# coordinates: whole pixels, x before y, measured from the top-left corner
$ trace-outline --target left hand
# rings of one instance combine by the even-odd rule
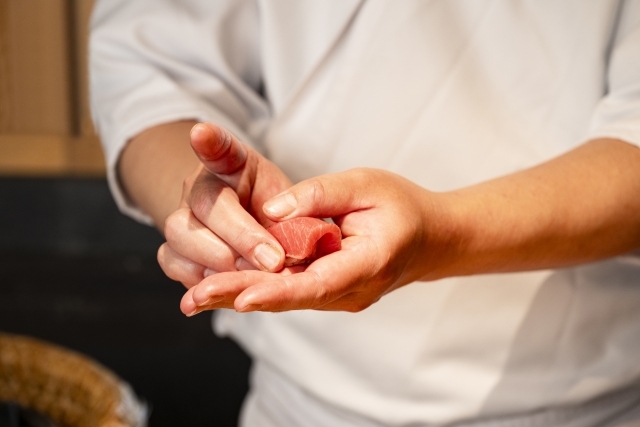
[[[590,141],[558,157],[528,169],[446,193],[430,192],[392,173],[373,169],[357,169],[342,173],[322,176],[302,182],[263,204],[265,214],[274,221],[300,216],[332,217],[341,228],[344,237],[342,250],[317,260],[306,268],[270,273],[255,271],[224,273],[205,279],[183,297],[181,306],[184,313],[192,314],[207,309],[226,307],[244,311],[260,310],[273,311],[306,309],[361,311],[385,294],[415,280],[434,280],[446,277],[567,267],[597,261],[640,249],[640,151],[638,147],[619,140],[603,138]],[[287,199],[294,204],[287,209]]]
[[[263,209],[266,216],[275,221],[303,216],[332,217],[343,233],[342,249],[317,260],[309,265],[289,268],[277,273],[258,271],[225,272],[208,277],[187,292],[181,301],[181,310],[188,315],[216,308],[234,308],[238,311],[280,311],[306,309],[333,310],[356,312],[363,310],[391,291],[421,278],[450,252],[445,248],[454,246],[446,242],[442,219],[433,215],[440,211],[435,202],[438,196],[393,173],[372,169],[355,169],[345,172],[317,177],[302,182],[266,202]],[[427,246],[434,249],[427,252]]]

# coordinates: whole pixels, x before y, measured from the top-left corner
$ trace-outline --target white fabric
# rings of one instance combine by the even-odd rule
[[[188,117],[220,123],[270,157],[294,180],[360,166],[383,168],[400,174],[429,189],[439,191],[458,188],[529,167],[567,151],[592,138],[612,136],[640,146],[640,0],[602,0],[395,0],[107,0],[96,3],[91,40],[91,77],[93,114],[107,153],[112,191],[122,210],[141,220],[149,219],[124,198],[112,171],[127,140],[147,126]],[[405,286],[361,313],[294,312],[277,314],[220,312],[216,332],[235,336],[256,359],[270,364],[317,400],[386,425],[453,422],[474,417],[495,417],[578,403],[640,381],[640,264],[631,256],[565,270],[455,278]]]
[[[384,427],[385,425],[362,415],[348,412],[313,397],[266,363],[258,361],[251,368],[251,389],[243,406],[239,427],[280,427],[284,426],[307,427]],[[614,392],[583,404],[557,408],[544,409],[530,413],[499,417],[493,419],[465,420],[455,424],[456,427],[640,427],[640,387],[633,387]],[[421,423],[410,425],[414,427],[430,427],[434,425]]]

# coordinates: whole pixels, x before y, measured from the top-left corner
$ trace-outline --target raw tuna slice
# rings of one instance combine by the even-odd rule
[[[289,266],[310,263],[323,256],[337,251],[341,249],[341,232],[338,226],[326,222],[317,218],[303,217],[286,220],[278,223],[266,229],[279,241],[285,251],[286,257],[285,262],[285,266]]]

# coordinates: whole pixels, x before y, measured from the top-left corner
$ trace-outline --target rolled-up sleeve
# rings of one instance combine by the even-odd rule
[[[245,142],[251,144],[258,139],[269,118],[269,106],[257,93],[261,82],[258,11],[253,0],[220,0],[212,1],[184,0],[179,2],[168,0],[105,0],[97,2],[92,18],[90,42],[90,80],[92,116],[103,145],[105,153],[109,186],[121,211],[142,222],[151,223],[151,219],[128,200],[117,178],[116,167],[120,154],[129,140],[143,130],[159,124],[188,119],[213,122],[225,127]]]
[[[612,43],[607,73],[606,94],[598,104],[593,116],[590,126],[587,139],[606,138],[616,138],[640,146],[640,0],[628,0],[623,2],[620,17]]]

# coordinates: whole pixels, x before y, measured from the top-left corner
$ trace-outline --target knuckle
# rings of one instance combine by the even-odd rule
[[[378,171],[374,169],[370,168],[360,167],[361,168],[356,168],[352,171],[354,175],[355,180],[359,187],[367,187],[373,185],[378,185],[380,181],[380,177]]]
[[[313,307],[320,307],[330,302],[329,299],[329,293],[325,286],[321,285],[320,284],[316,290],[313,301]]]
[[[309,272],[312,276],[312,280],[314,284],[315,289],[315,293],[313,296],[312,307],[320,307],[325,305],[332,301],[332,292],[328,288],[325,283],[321,275],[314,271],[315,272]]]
[[[361,180],[368,179],[372,171],[372,169],[364,167],[358,167],[351,170],[351,174],[356,178]]]
[[[361,301],[359,302],[355,302],[351,303],[346,307],[346,311],[353,313],[358,313],[363,311],[371,305],[370,303]]]
[[[160,266],[166,276],[173,280],[192,285],[198,282],[197,277],[197,268],[189,263],[182,262],[173,255],[169,246],[166,242],[159,249],[157,253],[157,259]]]
[[[326,193],[326,189],[324,185],[320,180],[315,179],[310,181],[310,185],[308,191],[308,195],[313,205],[317,205],[323,202],[325,198]]]
[[[238,200],[235,192],[222,181],[213,175],[206,175],[201,179],[197,180],[194,184],[188,198],[187,203],[196,218],[202,221],[209,215],[214,207],[218,203],[227,203],[232,199],[236,201]]]
[[[361,177],[366,176],[367,172],[369,169],[370,168],[362,167],[357,167],[350,170],[350,173],[357,177]]]
[[[228,256],[227,254],[209,254],[206,258],[202,260],[203,272],[203,276],[206,270],[208,275],[212,275],[219,272],[234,271],[241,271],[241,269],[236,267],[239,264],[244,267],[244,264],[236,263],[236,259],[232,256]]]
[[[184,275],[179,271],[177,271],[174,264],[170,262],[165,262],[163,269],[164,274],[169,278],[176,281],[180,281],[184,280]]]
[[[254,254],[257,247],[260,243],[256,237],[257,237],[248,226],[243,226],[237,228],[234,232],[230,241],[233,243],[233,246],[242,256]]]
[[[173,280],[180,280],[181,276],[178,271],[176,271],[175,265],[171,261],[167,259],[166,255],[161,258],[163,259],[159,262],[161,267],[161,268],[166,276]]]
[[[177,232],[178,226],[179,228],[177,214],[178,216],[178,211],[175,211],[166,218],[164,223],[163,232],[165,237],[168,241],[172,241]]]
[[[157,252],[157,261],[161,268],[164,272],[165,266],[166,248],[166,244],[162,244],[164,245],[161,245]]]
[[[210,194],[205,191],[192,191],[191,196],[189,201],[189,205],[195,216],[200,219],[206,218],[211,210],[213,206],[214,201]]]
[[[163,229],[164,235],[168,242],[174,241],[181,236],[188,227],[189,220],[191,216],[191,210],[187,208],[182,208],[175,211],[166,218]]]

